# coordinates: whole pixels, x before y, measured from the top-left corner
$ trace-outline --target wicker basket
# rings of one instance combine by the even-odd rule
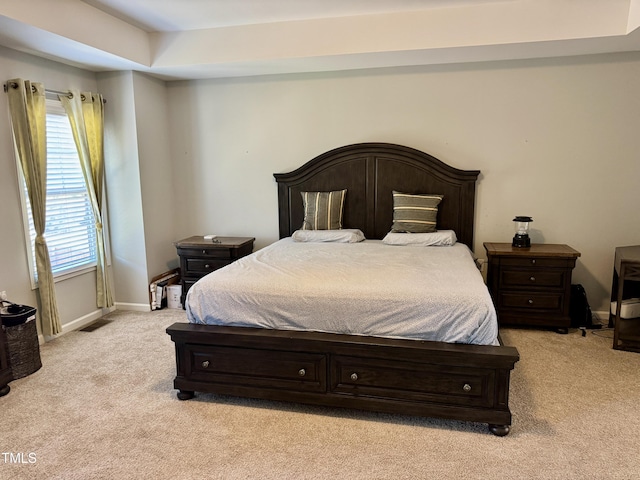
[[[14,380],[30,375],[40,369],[42,365],[41,362],[39,344],[36,324],[35,320],[30,320],[26,322],[15,326],[4,326],[7,340],[7,346],[9,361]]]

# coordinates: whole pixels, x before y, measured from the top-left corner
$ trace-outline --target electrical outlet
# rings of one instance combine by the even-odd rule
[[[7,295],[6,291],[0,291],[0,300],[5,300],[6,302],[7,298]]]

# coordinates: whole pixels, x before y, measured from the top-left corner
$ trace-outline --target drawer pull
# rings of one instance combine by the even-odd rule
[[[211,264],[205,264],[205,268],[207,269],[211,268],[210,265]]]
[[[536,280],[534,276],[531,276],[530,279],[532,282],[536,282],[534,281]]]
[[[534,303],[532,299],[529,299],[528,302],[530,305]]]
[[[298,372],[299,376],[303,376],[302,377],[306,375],[306,370],[304,369],[300,369]]]
[[[204,254],[208,253],[206,252],[208,251],[203,249],[202,252]]]
[[[203,361],[202,363],[202,367],[204,368],[208,368],[209,364],[209,361]]]
[[[350,377],[352,381],[356,381],[358,380],[358,376],[357,373],[352,373],[350,376]]]
[[[532,259],[531,262],[532,264],[536,264],[536,259]]]
[[[470,392],[472,389],[471,385],[467,384],[466,383],[463,387],[463,390],[466,392]]]

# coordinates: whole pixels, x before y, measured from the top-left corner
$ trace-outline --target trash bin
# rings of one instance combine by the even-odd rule
[[[8,362],[11,369],[14,380],[30,375],[41,368],[41,362],[37,329],[35,318],[36,314],[36,309],[29,306],[14,304],[10,302],[3,301],[0,310],[0,319],[6,335],[6,339],[8,358]],[[8,307],[3,306],[8,303]]]

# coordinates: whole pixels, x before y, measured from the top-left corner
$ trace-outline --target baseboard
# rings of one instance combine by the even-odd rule
[[[143,312],[147,312],[151,311],[150,305],[147,303],[141,304],[116,302],[116,307],[118,310],[133,311]]]
[[[38,335],[40,345],[72,331],[78,330],[83,328],[101,318],[105,315],[116,310],[116,306],[111,306],[113,307],[96,310],[90,313],[72,321],[62,325],[61,333],[51,336],[45,336],[41,334]]]
[[[604,327],[608,327],[609,317],[609,312],[607,311],[593,311],[592,313],[593,319],[593,323],[596,324],[600,324]]]

